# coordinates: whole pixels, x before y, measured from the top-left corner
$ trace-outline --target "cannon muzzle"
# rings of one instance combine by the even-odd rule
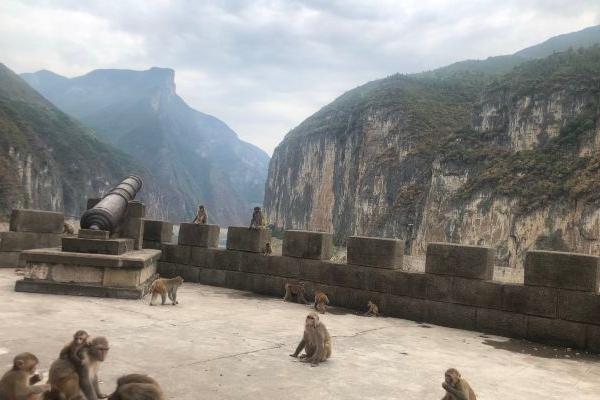
[[[80,225],[82,229],[105,230],[114,233],[117,228],[126,211],[128,202],[133,200],[142,187],[142,179],[135,175],[130,175],[114,188],[106,195],[92,208],[84,212],[80,221]]]

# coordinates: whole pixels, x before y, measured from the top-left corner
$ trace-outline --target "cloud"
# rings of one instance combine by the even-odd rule
[[[221,118],[245,139],[270,152],[290,129],[345,91],[363,83],[398,72],[416,72],[437,67],[464,59],[511,53],[560,33],[570,32],[600,23],[600,5],[597,1],[557,0],[458,1],[424,0],[419,1],[297,0],[265,1],[207,1],[125,0],[117,2],[64,0],[50,1],[22,1],[4,0],[0,5],[0,53],[5,64],[19,72],[27,72],[45,68],[67,76],[75,76],[97,68],[120,68],[145,69],[154,66],[175,68],[178,91],[192,107]]]

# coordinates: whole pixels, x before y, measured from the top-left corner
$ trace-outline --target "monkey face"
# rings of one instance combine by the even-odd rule
[[[74,340],[76,344],[80,345],[84,343],[87,339],[87,335],[79,335],[81,336],[76,336]]]
[[[311,313],[307,315],[305,323],[305,327],[310,329],[311,328],[315,328],[318,323],[319,319],[318,315],[315,313]]]
[[[445,372],[445,382],[449,385],[455,386],[458,382],[460,375],[457,370],[452,370],[452,369]]]

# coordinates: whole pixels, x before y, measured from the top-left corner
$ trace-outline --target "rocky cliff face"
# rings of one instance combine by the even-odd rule
[[[600,186],[598,182],[600,131],[600,48],[554,55],[544,60],[525,63],[506,75],[486,78],[467,73],[437,78],[433,75],[395,76],[371,83],[349,92],[311,117],[287,135],[274,154],[269,168],[265,204],[270,219],[278,227],[333,231],[338,244],[353,234],[395,237],[405,239],[412,255],[424,255],[428,242],[441,241],[492,246],[497,249],[497,264],[505,266],[521,266],[526,250],[538,248],[600,254]]]

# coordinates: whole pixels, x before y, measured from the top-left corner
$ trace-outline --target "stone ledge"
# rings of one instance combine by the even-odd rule
[[[471,246],[446,243],[429,243],[427,249],[425,269],[425,273],[456,276],[473,279],[490,280],[493,278],[493,265],[495,258],[495,250],[489,247]]]
[[[75,237],[62,237],[62,248],[63,252],[70,252],[92,254],[117,255],[121,255],[127,252],[134,250],[134,240],[129,238],[121,238],[104,240],[98,239],[87,239]]]
[[[528,286],[542,286],[553,287],[561,289],[585,291],[597,293],[600,286],[600,257],[574,253],[543,251],[529,251],[526,255],[525,263],[524,284]]]
[[[126,299],[138,299],[142,298],[144,291],[143,287],[136,288],[110,287],[105,287],[98,285],[91,285],[67,283],[58,283],[47,281],[22,279],[16,282],[15,287],[15,292],[23,292],[49,294],[79,296],[100,297]]]
[[[404,242],[395,239],[370,237],[352,236],[347,239],[347,256],[348,264],[360,265],[374,267],[393,269],[399,269],[402,267],[404,251]]]
[[[0,252],[0,268],[15,268],[23,265],[23,264],[20,260],[20,256],[21,252],[16,251],[18,252]]]
[[[24,262],[31,263],[60,263],[70,265],[77,265],[99,267],[122,268],[143,268],[154,262],[157,262],[161,255],[161,251],[152,249],[134,250],[121,255],[88,254],[84,253],[64,252],[58,248],[53,249],[42,249],[26,250],[21,253]]]
[[[178,243],[180,245],[196,246],[206,248],[218,248],[220,228],[218,225],[187,223],[181,223],[179,232]]]
[[[328,260],[333,256],[333,237],[332,233],[298,230],[286,230],[284,233],[282,252],[283,256],[307,259]]]
[[[9,232],[0,232],[0,251],[18,251],[41,248],[57,247],[61,245],[61,240],[63,236],[61,234],[51,233],[19,232],[7,231]]]
[[[251,229],[247,227],[236,227],[232,226],[228,228],[227,235],[227,241],[226,248],[229,250],[234,250],[251,252],[260,253],[264,251],[267,242],[271,242],[271,231],[265,228]]]

